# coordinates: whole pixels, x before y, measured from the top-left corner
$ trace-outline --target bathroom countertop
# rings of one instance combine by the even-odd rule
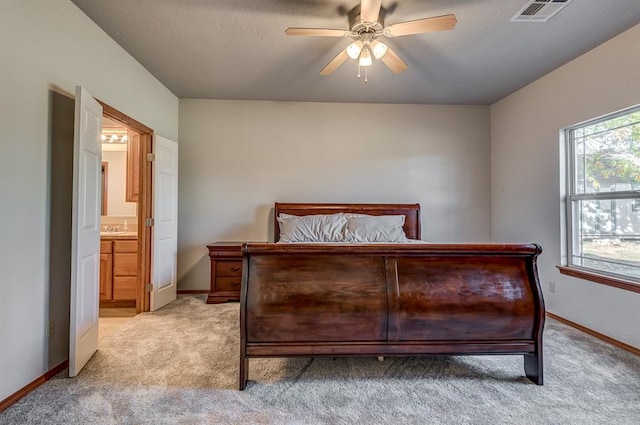
[[[120,239],[124,240],[129,239],[137,239],[138,235],[138,233],[133,231],[123,232],[107,232],[103,231],[100,233],[101,239]]]

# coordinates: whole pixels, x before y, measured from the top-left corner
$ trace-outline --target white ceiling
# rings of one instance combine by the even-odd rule
[[[357,66],[355,61],[346,61],[332,76],[321,76],[317,73],[350,42],[350,38],[290,37],[283,34],[287,26],[348,29],[348,20],[344,12],[359,4],[356,0],[71,0],[178,97],[185,98],[434,104],[491,104],[536,79],[640,22],[640,0],[575,0],[546,23],[509,22],[528,0],[383,0],[382,5],[390,11],[385,21],[386,25],[409,20],[454,13],[459,21],[453,30],[401,37],[385,40],[409,66],[408,71],[395,75],[378,60],[370,67],[368,84],[356,78]]]

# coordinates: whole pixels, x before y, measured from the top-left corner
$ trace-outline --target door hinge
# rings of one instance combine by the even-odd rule
[[[153,227],[154,225],[154,219],[152,218],[146,218],[145,221],[145,226],[148,227]]]
[[[147,161],[151,162],[155,161],[155,153],[148,153],[147,156]]]
[[[149,283],[145,284],[145,291],[148,292],[152,292],[153,290],[153,285],[152,283]]]

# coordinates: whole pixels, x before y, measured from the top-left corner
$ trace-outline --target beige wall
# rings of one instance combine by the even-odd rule
[[[561,316],[634,346],[640,348],[640,294],[560,275],[555,266],[562,264],[561,219],[565,211],[561,205],[564,182],[560,173],[562,166],[561,155],[560,130],[574,124],[634,105],[640,104],[640,26],[636,26],[495,104],[491,107],[492,157],[492,238],[496,241],[536,240],[542,244],[544,251],[540,259],[539,270],[548,310]],[[556,283],[556,292],[551,294],[548,290],[550,281]]]
[[[387,105],[205,100],[180,100],[180,146],[178,275],[181,289],[206,289],[209,285],[209,268],[206,243],[218,240],[265,240],[270,237],[273,202],[419,202],[422,206],[423,238],[441,242],[488,241],[490,236],[490,181],[489,108],[482,106]]]
[[[70,235],[69,227],[64,231],[55,223],[50,222],[51,208],[59,199],[51,199],[51,157],[55,154],[58,141],[67,140],[72,133],[70,123],[61,123],[60,138],[52,133],[53,122],[66,114],[56,115],[54,108],[56,102],[53,90],[74,94],[76,85],[82,85],[93,95],[171,139],[178,139],[178,99],[68,0],[29,1],[17,0],[2,0],[0,10],[0,150],[0,275],[0,401],[5,398],[68,357],[69,280],[54,280],[65,274],[50,261],[58,261],[55,250],[70,248],[68,244],[50,246],[51,234]],[[49,317],[55,320],[55,335],[47,339],[45,328]],[[74,108],[64,105],[64,111],[72,112]],[[62,226],[70,226],[70,221],[63,221]]]

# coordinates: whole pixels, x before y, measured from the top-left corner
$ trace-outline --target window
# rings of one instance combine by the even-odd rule
[[[629,110],[585,123],[566,130],[567,150],[567,241],[568,267],[640,284],[640,106]]]

